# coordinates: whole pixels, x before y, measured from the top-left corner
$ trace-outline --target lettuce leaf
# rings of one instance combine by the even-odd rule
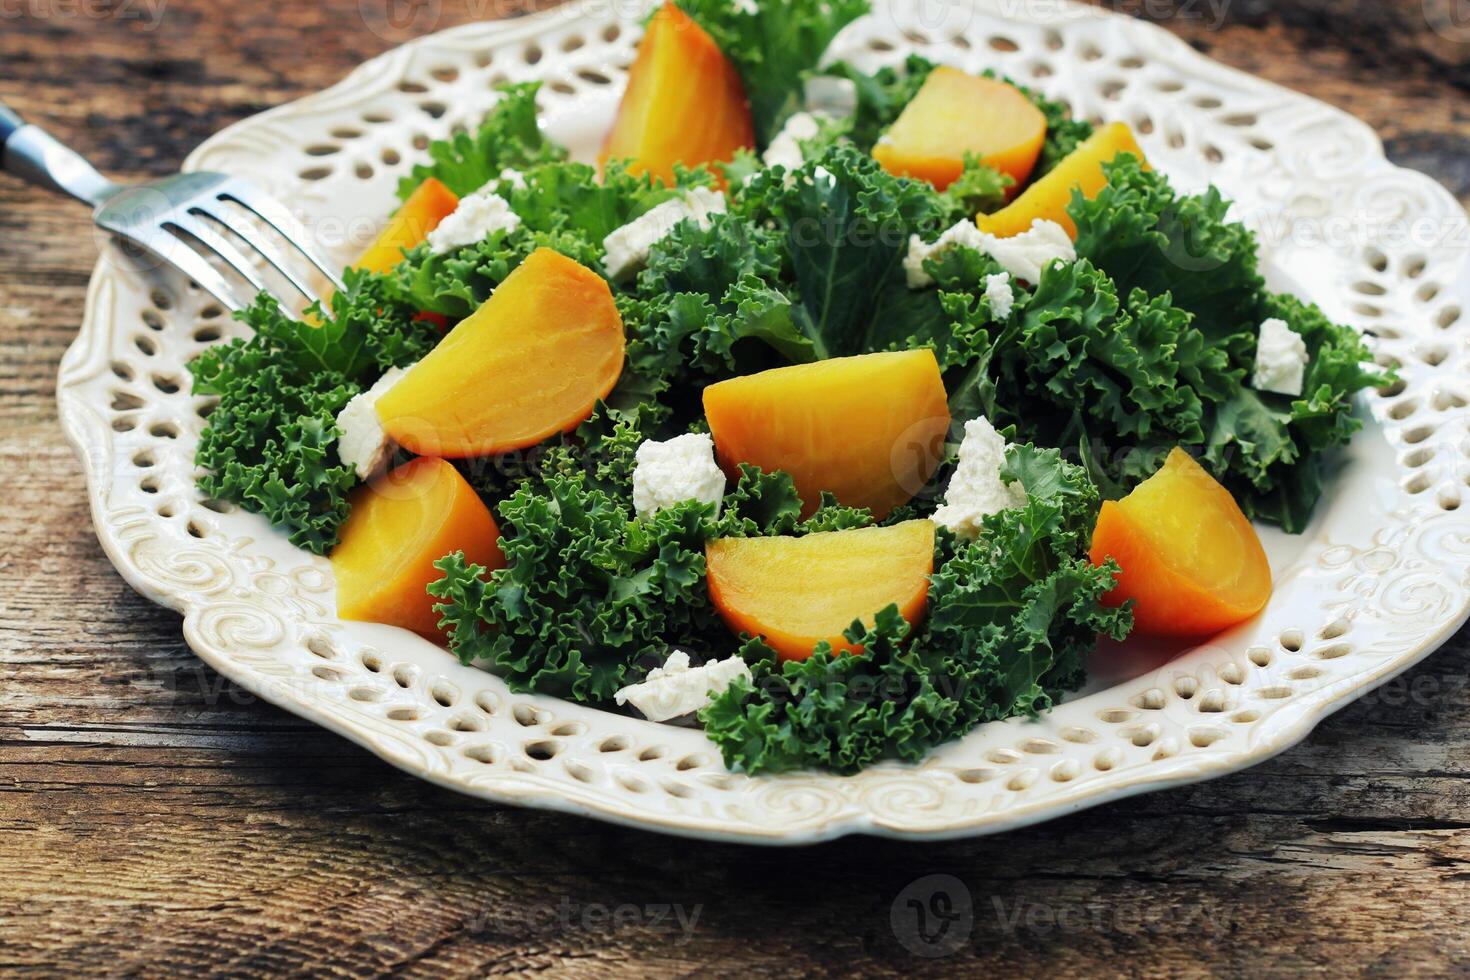
[[[406,200],[420,184],[431,177],[437,178],[461,198],[496,180],[505,168],[523,170],[539,164],[565,159],[566,151],[546,137],[539,128],[535,100],[540,82],[501,85],[501,96],[474,133],[460,132],[444,140],[433,141],[428,148],[430,164],[417,164],[400,181],[397,192],[400,199]]]
[[[871,628],[855,622],[845,635],[864,649],[860,654],[833,654],[825,645],[804,661],[780,663],[759,640],[749,640],[740,652],[753,664],[753,680],[736,682],[699,714],[731,770],[766,774],[814,766],[848,774],[885,757],[917,762],[931,747],[958,737],[985,721],[1043,710],[1083,679],[1083,657],[1100,633],[1121,638],[1131,627],[1131,611],[1101,607],[1100,598],[1111,587],[1116,568],[1091,566],[1085,550],[1099,499],[1084,471],[1063,461],[1057,451],[1016,445],[1008,453],[1005,476],[1019,480],[1029,496],[1025,507],[990,516],[980,539],[964,543],[941,531],[926,623],[913,630],[892,606],[878,613]]]

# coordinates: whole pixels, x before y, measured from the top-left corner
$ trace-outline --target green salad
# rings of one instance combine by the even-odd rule
[[[1360,337],[1310,304],[1266,288],[1251,231],[1229,219],[1220,193],[1181,194],[1136,151],[1097,152],[1118,134],[1070,117],[1063,105],[999,76],[939,67],[918,56],[874,73],[822,59],[836,33],[867,10],[865,0],[682,0],[655,15],[642,44],[703,45],[724,60],[682,81],[701,93],[701,123],[677,118],[679,99],[641,57],[600,164],[577,163],[538,126],[535,83],[504,86],[478,129],[432,144],[398,187],[406,203],[427,187],[455,208],[432,229],[346,271],[344,289],[297,319],[264,293],[240,316],[254,335],[210,347],[192,365],[194,392],[217,398],[197,449],[201,491],[263,515],[302,548],[334,559],[345,616],[347,589],[393,587],[421,608],[452,653],[524,690],[614,710],[698,720],[731,769],[755,774],[816,767],[848,774],[882,759],[913,761],[984,722],[1042,711],[1079,685],[1099,636],[1122,640],[1135,628],[1184,636],[1258,611],[1261,556],[1253,569],[1191,567],[1207,549],[1174,556],[1151,533],[1188,538],[1218,505],[1255,541],[1246,519],[1301,533],[1323,493],[1323,457],[1356,431],[1354,393],[1382,382]],[[784,416],[806,393],[850,390],[841,373],[879,353],[931,351],[940,421],[922,464],[856,459],[904,398],[877,380],[863,392],[865,407],[820,429]],[[463,480],[451,513],[489,512],[489,552],[397,530],[419,519],[364,500],[416,457],[444,458],[433,493]],[[540,410],[586,375],[585,407],[543,430],[418,442],[399,436],[387,409],[430,387],[438,400],[417,414],[491,428]],[[613,367],[552,337],[567,290],[609,298],[600,324],[621,323]],[[877,594],[900,577],[910,586],[880,608],[847,607],[847,578]],[[1168,601],[1196,588],[1225,618],[1183,622]],[[902,471],[898,498],[859,493],[865,474]],[[929,122],[961,103],[981,115],[956,136]],[[682,127],[690,134],[681,156],[655,162],[651,148]],[[521,282],[545,265],[569,285],[528,291]],[[376,598],[356,617],[413,626]],[[452,360],[467,372],[460,384],[424,380]],[[821,457],[772,465],[789,443]],[[480,351],[494,350],[497,375],[473,375]],[[366,555],[379,570],[366,578],[342,570]],[[920,542],[902,560],[886,557],[900,538]],[[360,450],[364,417],[377,455]]]

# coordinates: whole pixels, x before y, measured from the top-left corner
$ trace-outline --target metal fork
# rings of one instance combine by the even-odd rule
[[[340,278],[309,245],[297,221],[286,208],[248,182],[222,173],[202,172],[184,173],[145,185],[125,186],[110,182],[78,154],[0,102],[0,169],[38,186],[63,193],[93,207],[96,226],[156,256],[199,285],[232,312],[244,306],[228,279],[206,257],[209,252],[259,293],[269,287],[248,255],[217,229],[221,227],[261,257],[310,303],[322,298],[261,231],[234,208],[253,214],[311,263],[335,289],[343,289]]]

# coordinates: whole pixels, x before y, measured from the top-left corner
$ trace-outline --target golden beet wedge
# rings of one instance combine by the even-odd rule
[[[1037,180],[1004,208],[991,214],[977,216],[976,222],[981,231],[1001,237],[1008,237],[1028,231],[1035,220],[1041,219],[1054,221],[1064,227],[1072,237],[1076,238],[1076,227],[1067,211],[1075,188],[1088,198],[1094,197],[1108,182],[1102,166],[1121,154],[1132,154],[1146,165],[1146,160],[1129,127],[1123,123],[1115,123],[1099,129],[1049,172]]]
[[[343,619],[396,625],[435,640],[440,639],[433,599],[426,592],[427,585],[443,576],[432,564],[452,552],[462,551],[468,561],[492,570],[506,565],[498,543],[500,534],[491,512],[452,464],[440,459],[421,456],[353,491],[349,515],[331,559],[337,586],[338,615]]]
[[[844,505],[869,508],[879,520],[920,491],[938,467],[950,418],[944,385],[933,352],[924,349],[859,355],[785,367],[720,382],[705,389],[702,401],[721,464],[735,480],[742,462],[769,471],[783,470],[791,475],[808,515],[817,508],[822,491],[831,492]]]
[[[1271,571],[1259,538],[1232,496],[1183,450],[1175,448],[1161,469],[1121,500],[1104,502],[1092,539],[1090,559],[1099,565],[1111,557],[1122,569],[1117,585],[1104,601],[1113,606],[1132,599],[1137,632],[1152,635],[1198,636],[1215,632],[1253,617],[1264,607],[1272,592]]]
[[[404,252],[421,244],[442,220],[454,212],[459,202],[458,197],[436,178],[427,178],[410,196],[397,211],[377,239],[362,255],[355,264],[356,268],[378,273],[386,272],[400,263]]]
[[[872,153],[888,173],[926,180],[942,191],[962,175],[965,154],[977,155],[989,166],[1011,176],[1018,188],[1030,176],[1045,140],[1047,125],[1045,115],[1017,88],[1000,80],[972,75],[950,67],[936,67]]]
[[[754,128],[741,77],[707,32],[671,2],[659,9],[649,21],[629,76],[628,85],[612,127],[601,150],[600,162],[626,158],[633,173],[649,173],[672,185],[675,162],[690,166],[731,161],[738,149],[754,147]]]
[[[806,660],[820,640],[830,642],[834,651],[851,652],[857,649],[841,635],[856,619],[871,627],[878,612],[893,603],[908,622],[917,623],[924,615],[934,554],[935,525],[925,519],[884,526],[792,536],[717,539],[707,545],[707,582],[713,603],[732,632],[760,636],[785,660]]]
[[[533,446],[586,420],[617,382],[623,366],[625,345],[622,323],[608,285],[601,276],[557,252],[543,248],[532,253],[495,290],[488,301],[458,325],[377,402],[376,411],[386,434],[415,454],[457,458],[489,455]]]

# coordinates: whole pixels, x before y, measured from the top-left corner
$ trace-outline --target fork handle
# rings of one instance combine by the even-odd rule
[[[102,176],[86,160],[39,127],[25,122],[17,113],[0,103],[0,169],[35,185],[66,194],[95,207],[117,190],[117,186]]]
[[[9,139],[13,134],[25,125],[21,117],[0,102],[0,149],[1,151]]]

